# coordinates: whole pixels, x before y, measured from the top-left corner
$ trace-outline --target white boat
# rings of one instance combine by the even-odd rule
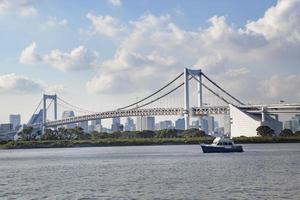
[[[243,149],[241,145],[235,145],[233,140],[229,138],[223,137],[218,137],[214,139],[212,144],[201,144],[201,146],[203,153],[219,153],[236,152],[243,152]]]

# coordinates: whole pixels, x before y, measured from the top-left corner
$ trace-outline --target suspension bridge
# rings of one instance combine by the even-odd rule
[[[210,115],[230,115],[230,122],[233,130],[243,130],[242,126],[234,122],[238,122],[242,119],[245,120],[252,119],[257,122],[269,124],[271,126],[277,126],[275,122],[278,118],[278,114],[283,113],[300,113],[300,103],[284,104],[273,104],[247,105],[239,99],[235,97],[210,78],[200,70],[191,69],[185,68],[183,73],[181,73],[172,80],[159,89],[143,98],[128,105],[116,108],[110,111],[98,112],[88,110],[72,104],[61,98],[56,95],[48,95],[44,94],[34,113],[36,113],[42,104],[42,120],[32,120],[27,124],[43,131],[47,128],[55,127],[87,121],[119,117],[148,116],[184,116],[186,130],[190,127],[190,117],[199,117]],[[62,105],[87,114],[62,119],[58,119],[57,114],[58,105]],[[162,100],[174,94],[182,100],[177,106],[167,106]],[[218,105],[211,105],[211,103],[203,102],[204,94],[209,94],[218,100]],[[48,120],[47,116],[47,112],[53,102],[54,120]],[[193,99],[197,106],[190,106],[191,94],[196,94],[196,98]],[[191,81],[196,82],[196,88],[190,86]],[[52,101],[47,105],[48,100]]]

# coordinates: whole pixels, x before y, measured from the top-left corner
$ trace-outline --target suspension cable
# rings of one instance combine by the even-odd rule
[[[147,103],[141,105],[137,107],[130,109],[132,110],[140,108],[148,105],[155,102],[164,97],[175,91],[181,87],[181,86],[185,84],[183,81],[182,83],[173,89],[161,96]],[[190,76],[188,80],[190,80],[193,78],[191,77]]]
[[[81,110],[82,112],[91,113],[97,113],[94,111],[92,111],[81,108],[70,103],[69,103],[62,99],[58,97],[57,97],[59,100],[68,105],[73,109],[74,108],[78,110]]]
[[[150,95],[136,102],[131,104],[117,109],[118,110],[122,110],[133,106],[144,101],[160,92],[161,91],[163,90],[174,82],[181,77],[184,73],[182,73],[179,75],[174,79],[163,87],[158,90]]]
[[[198,80],[194,75],[190,74],[192,77],[193,78],[197,81],[205,88],[213,94],[219,98],[223,101],[228,104],[230,104],[228,101],[218,94],[212,90],[207,86],[203,83]]]
[[[131,109],[131,110],[138,109],[142,107],[146,106],[157,101],[162,98],[166,96],[180,88],[183,84],[184,86],[184,83],[182,83],[176,87],[163,95],[151,101],[141,105],[137,107]]]
[[[230,94],[222,88],[216,83],[213,81],[207,76],[203,73],[202,74],[203,76],[214,85],[226,94],[237,102],[242,105],[246,105],[245,104]]]

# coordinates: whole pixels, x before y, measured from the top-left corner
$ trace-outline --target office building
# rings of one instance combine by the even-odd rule
[[[63,111],[62,115],[62,119],[64,119],[68,118],[73,117],[75,116],[74,111],[70,110],[66,111]],[[64,127],[68,129],[74,128],[78,125],[76,124],[68,124],[64,126]]]
[[[177,119],[175,122],[175,129],[180,130],[184,130],[185,128],[185,122],[184,118],[179,118],[181,119]]]
[[[88,127],[88,121],[83,121],[78,123],[78,127],[81,127],[86,134],[89,130]]]
[[[138,116],[137,118],[136,129],[140,131],[145,130],[155,130],[155,117],[145,116]]]
[[[4,124],[0,124],[0,132],[8,132],[13,131],[13,124],[9,123],[2,123]]]
[[[135,131],[135,127],[134,120],[132,118],[128,117],[126,119],[124,130],[127,131]]]
[[[13,129],[16,129],[17,126],[18,128],[21,124],[21,115],[19,114],[12,114],[10,115],[9,116],[9,123],[13,124]]]
[[[296,116],[292,117],[291,122],[292,120],[292,131],[295,132],[300,130],[300,115],[294,115]]]
[[[123,126],[120,122],[120,117],[114,117],[116,118],[112,118],[112,123],[111,128],[113,132],[116,131],[123,131]]]
[[[160,130],[167,129],[172,129],[173,128],[172,123],[172,121],[170,120],[164,120],[166,121],[162,121],[158,124],[160,124]]]
[[[284,122],[284,129],[288,129],[293,130],[293,124],[291,120],[288,120]]]

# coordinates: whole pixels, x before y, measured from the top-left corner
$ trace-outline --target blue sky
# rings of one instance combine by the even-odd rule
[[[184,67],[191,66],[202,69],[234,94],[249,103],[276,102],[280,99],[292,102],[299,101],[300,93],[298,87],[300,80],[300,33],[299,0],[280,1],[268,0],[263,1],[255,0],[202,1],[158,0],[102,0],[78,1],[44,0],[40,1],[18,0],[0,0],[0,84],[1,106],[0,121],[7,121],[9,113],[21,113],[25,123],[44,92],[57,93],[74,104],[93,110],[100,111],[109,110],[133,101],[137,98],[148,94],[182,71]]]

